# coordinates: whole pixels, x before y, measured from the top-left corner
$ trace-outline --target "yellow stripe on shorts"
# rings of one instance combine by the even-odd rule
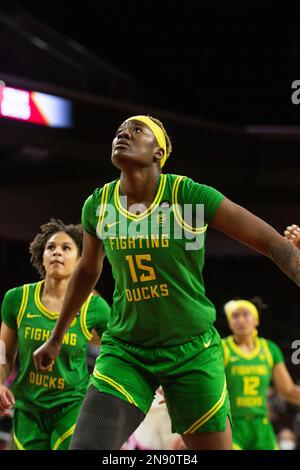
[[[15,434],[13,435],[16,446],[18,450],[26,450],[21,444],[17,438]]]
[[[109,377],[104,375],[100,373],[95,369],[94,368],[93,374],[96,378],[104,381],[108,383],[114,388],[120,392],[120,393],[126,397],[127,401],[128,401],[138,407],[137,403],[134,400],[130,394],[125,390],[123,386],[119,384]]]
[[[184,430],[183,434],[191,434],[193,433],[200,427],[204,424],[216,414],[223,405],[225,401],[226,395],[226,381],[225,379],[223,390],[220,399],[216,402],[214,406],[202,416],[185,431]]]
[[[58,438],[53,447],[52,450],[57,450],[61,443],[66,439],[73,434],[75,429],[76,423],[68,430],[59,438]]]
[[[233,442],[232,447],[233,450],[243,450],[241,447]]]

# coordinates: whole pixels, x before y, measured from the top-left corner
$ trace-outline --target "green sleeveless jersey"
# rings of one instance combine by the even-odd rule
[[[17,330],[18,340],[18,346],[19,368],[12,388],[16,401],[16,408],[24,410],[31,409],[51,409],[58,406],[81,400],[85,394],[89,378],[87,363],[87,345],[92,337],[91,329],[95,329],[100,337],[106,328],[110,309],[103,297],[91,294],[78,313],[64,337],[61,351],[52,367],[51,371],[41,372],[35,370],[32,353],[48,339],[54,327],[58,314],[50,311],[41,303],[40,292],[44,281],[32,284],[28,284],[9,290],[5,295],[2,305],[2,321],[10,328]]]
[[[116,180],[97,189],[85,202],[82,214],[82,223],[86,232],[103,239],[106,255],[111,265],[115,284],[112,307],[108,330],[111,335],[128,342],[147,347],[167,347],[182,344],[210,329],[215,320],[215,308],[205,294],[202,272],[204,264],[204,242],[207,225],[212,219],[224,196],[216,190],[208,186],[199,184],[186,177],[168,174],[161,174],[157,183],[155,198],[150,207],[141,212],[128,211],[124,199],[120,194],[120,180]]]
[[[232,415],[233,417],[243,417],[251,415],[264,416],[268,415],[267,406],[267,394],[271,379],[273,367],[277,364],[284,361],[282,353],[276,344],[269,340],[259,337],[256,338],[256,343],[253,352],[248,353],[239,348],[235,342],[233,336],[222,339],[224,355],[224,359],[227,384],[230,399]]]

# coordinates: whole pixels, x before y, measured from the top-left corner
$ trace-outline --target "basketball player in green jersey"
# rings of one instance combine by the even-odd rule
[[[100,336],[106,327],[110,308],[105,300],[99,296],[89,295],[71,324],[63,339],[62,352],[50,371],[40,373],[35,370],[32,354],[36,347],[44,342],[50,335],[61,308],[67,286],[80,257],[82,248],[82,230],[79,226],[63,224],[60,220],[53,219],[48,223],[42,226],[42,230],[31,243],[30,248],[32,262],[44,279],[39,282],[25,285],[9,290],[5,295],[2,306],[2,315],[1,338],[5,345],[6,353],[6,364],[0,366],[0,415],[6,415],[14,406],[13,423],[15,444],[18,449],[27,450],[67,449],[72,435],[88,382],[87,355],[87,345],[92,336],[91,330],[95,329]],[[3,384],[13,368],[17,351],[19,355],[19,368],[11,391]]]
[[[287,400],[296,404],[300,405],[300,387],[294,384],[284,362],[283,356],[279,348],[274,342],[258,336],[256,328],[259,323],[259,313],[255,304],[247,300],[233,300],[226,303],[224,307],[228,322],[233,335],[223,339],[224,361],[232,415],[232,426],[233,448],[241,450],[271,450],[278,449],[277,441],[271,424],[269,420],[267,406],[267,394],[271,379],[277,392]]]
[[[120,178],[97,189],[86,201],[83,208],[84,245],[81,259],[69,285],[60,317],[49,340],[34,353],[37,370],[47,370],[59,353],[63,336],[78,310],[99,278],[105,253],[111,265],[115,286],[112,309],[107,332],[103,335],[102,346],[78,420],[70,449],[119,449],[141,422],[152,404],[155,389],[162,384],[174,432],[181,434],[187,449],[230,449],[232,445],[222,346],[220,338],[213,325],[215,320],[215,308],[205,294],[202,272],[204,261],[204,241],[207,224],[222,231],[272,259],[300,286],[300,254],[294,246],[266,223],[226,198],[216,189],[195,182],[189,178],[160,172],[172,150],[170,140],[161,122],[148,116],[133,116],[120,125],[112,144],[112,162],[121,172]]]

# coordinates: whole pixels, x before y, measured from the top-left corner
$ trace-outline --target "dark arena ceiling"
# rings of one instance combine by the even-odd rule
[[[1,220],[0,237],[27,240],[46,219],[52,216],[79,222],[82,203],[94,188],[119,175],[110,162],[110,149],[115,130],[127,116],[138,113],[152,114],[162,120],[172,140],[174,150],[166,171],[187,175],[201,182],[217,187],[229,197],[265,218],[280,230],[288,223],[299,219],[300,185],[300,106],[292,102],[293,82],[300,78],[299,0],[279,5],[274,2],[243,2],[243,7],[236,2],[207,1],[194,0],[183,6],[174,6],[174,2],[153,2],[145,9],[140,2],[101,2],[101,9],[94,1],[85,9],[78,5],[69,6],[60,2],[3,2],[0,11],[0,78],[8,86],[53,94],[72,100],[74,123],[72,129],[56,129],[0,117],[0,168]]]

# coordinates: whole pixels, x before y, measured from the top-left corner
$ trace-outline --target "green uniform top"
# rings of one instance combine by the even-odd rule
[[[244,351],[234,342],[233,335],[222,340],[223,345],[225,369],[228,389],[233,417],[260,416],[265,416],[268,414],[267,407],[267,392],[271,380],[273,367],[277,364],[284,361],[283,356],[278,346],[273,342],[260,337],[256,337],[254,350],[250,353]]]
[[[13,385],[13,391],[16,401],[16,408],[24,410],[31,409],[49,409],[83,399],[89,379],[87,364],[87,344],[92,336],[91,330],[95,329],[100,338],[106,328],[110,309],[103,297],[91,294],[78,313],[64,337],[61,351],[54,364],[51,371],[41,372],[35,370],[32,353],[48,339],[58,317],[58,313],[51,312],[41,303],[40,292],[44,281],[32,284],[28,284],[9,290],[5,295],[2,305],[2,320],[10,328],[17,330],[19,359],[19,369]]]
[[[210,329],[215,320],[215,309],[211,301],[206,297],[202,273],[204,262],[204,242],[207,225],[211,221],[224,197],[220,192],[208,186],[196,183],[190,178],[169,174],[161,174],[157,183],[155,199],[150,207],[142,213],[137,214],[127,211],[123,198],[120,194],[120,180],[116,180],[97,189],[85,202],[82,214],[82,223],[86,232],[103,239],[106,255],[111,265],[115,284],[112,307],[108,330],[111,335],[125,341],[146,347],[162,347],[182,344]]]

